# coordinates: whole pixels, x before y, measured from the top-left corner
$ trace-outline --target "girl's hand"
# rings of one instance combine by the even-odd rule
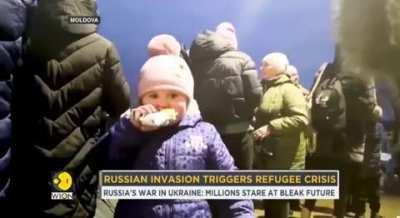
[[[268,137],[271,133],[270,129],[268,125],[264,125],[266,126],[263,126],[259,128],[253,132],[253,136],[256,142],[257,141],[261,141]]]
[[[143,132],[148,132],[153,131],[158,129],[159,127],[143,125],[140,121],[139,119],[142,117],[147,115],[148,114],[157,112],[157,110],[153,105],[149,104],[145,105],[143,105],[133,109],[131,109],[130,118],[129,116],[130,121],[135,127]]]
[[[125,112],[120,115],[120,118],[125,118],[129,119],[131,114],[131,110],[133,109],[130,108],[125,111]]]

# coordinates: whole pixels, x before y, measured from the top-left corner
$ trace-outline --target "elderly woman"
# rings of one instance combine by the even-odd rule
[[[275,170],[304,169],[305,155],[305,148],[301,141],[301,134],[306,128],[309,122],[306,101],[301,91],[290,79],[286,72],[289,62],[285,54],[279,53],[271,53],[264,57],[260,68],[260,72],[263,80],[264,90],[262,101],[256,112],[256,119],[255,130],[253,134],[256,141],[255,151],[256,159],[255,167],[258,169]],[[264,200],[265,217],[286,218],[289,216],[289,205],[288,201],[276,200]]]

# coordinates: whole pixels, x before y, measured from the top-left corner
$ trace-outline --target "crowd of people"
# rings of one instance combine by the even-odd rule
[[[267,52],[258,68],[249,55],[241,51],[233,23],[225,22],[199,33],[187,51],[174,36],[167,34],[158,35],[149,40],[147,53],[149,57],[140,69],[136,95],[130,97],[130,89],[121,66],[117,49],[112,42],[97,33],[97,24],[68,24],[67,16],[97,16],[96,2],[92,0],[73,1],[67,0],[53,0],[27,1],[8,0],[0,2],[0,20],[0,211],[2,217],[15,217],[19,214],[29,217],[95,217],[98,188],[98,171],[104,169],[164,170],[280,170],[335,169],[340,171],[340,198],[335,200],[333,216],[343,218],[350,208],[359,217],[364,217],[366,201],[370,206],[372,218],[379,218],[381,185],[383,174],[394,178],[399,175],[399,152],[394,148],[398,144],[399,88],[389,84],[391,79],[348,70],[339,45],[335,51],[335,59],[330,63],[324,63],[316,74],[314,84],[309,90],[301,85],[299,72],[283,52]],[[121,200],[116,205],[114,217],[255,217],[254,203],[250,200]],[[315,206],[315,200],[306,200],[303,204],[295,200],[263,200],[265,217],[288,218],[292,210],[300,210],[304,218],[310,217]],[[55,201],[50,199],[54,173],[67,170],[73,177],[74,201]],[[143,122],[143,117],[167,109],[173,109],[174,119],[164,125],[153,125]],[[18,205],[27,193],[31,196],[24,209],[16,211],[12,205]],[[392,154],[390,161],[381,161],[382,152]]]

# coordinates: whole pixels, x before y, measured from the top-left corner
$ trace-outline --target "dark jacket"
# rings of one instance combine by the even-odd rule
[[[0,41],[13,41],[19,38],[22,34],[25,29],[26,13],[26,8],[25,1],[19,0],[2,0],[0,3]]]
[[[399,88],[396,86],[395,81],[391,80],[387,75],[376,77],[376,89],[377,99],[378,105],[382,107],[383,113],[381,120],[382,123],[387,130],[392,130],[399,127],[400,113],[400,95]]]
[[[341,82],[346,103],[346,126],[344,130],[322,133],[324,132],[319,132],[317,136],[317,144],[316,155],[318,156],[335,158],[343,162],[347,162],[360,163],[364,162],[366,146],[366,137],[375,134],[375,124],[378,120],[378,115],[376,110],[377,106],[376,92],[373,79],[369,76],[360,75],[346,72],[341,74]]]
[[[366,137],[366,140],[363,169],[364,167],[365,176],[370,177],[376,177],[380,175],[381,169],[381,160],[380,160],[383,143],[384,138],[385,130],[382,124],[382,123],[379,122],[369,128],[373,128],[372,129]]]
[[[28,35],[27,48],[23,60],[23,66],[15,79],[15,129],[17,153],[17,183],[16,190],[21,196],[29,191],[36,199],[29,205],[33,211],[20,211],[34,217],[89,217],[94,214],[96,198],[97,182],[97,173],[87,160],[87,155],[93,148],[98,136],[105,132],[105,124],[109,118],[117,120],[120,114],[129,107],[129,88],[122,71],[117,50],[111,42],[95,32],[96,25],[70,24],[64,19],[70,15],[78,15],[83,16],[96,15],[96,8],[95,1],[88,0],[80,1],[63,1],[41,0],[33,16],[31,30]],[[75,196],[73,201],[58,201],[50,200],[51,191],[55,191],[52,176],[64,169],[71,173],[73,180],[71,190]],[[28,177],[35,178],[28,187],[23,185]]]
[[[11,114],[12,82],[13,73],[15,73],[17,60],[20,56],[21,46],[21,36],[25,27],[26,9],[25,4],[19,0],[5,0],[0,2],[0,210],[3,214],[6,208],[2,208],[9,200],[9,196],[11,157],[11,134],[12,130],[11,121]]]
[[[212,125],[201,120],[200,114],[195,114],[191,115],[186,115],[177,127],[165,128],[154,132],[144,133],[138,130],[132,125],[128,119],[122,118],[120,122],[111,128],[109,143],[109,161],[114,165],[118,165],[120,169],[153,170],[233,170],[237,169],[234,165],[233,159],[216,130]],[[157,217],[211,217],[209,205],[204,199],[199,201],[193,200],[126,200],[118,202],[115,217],[121,218],[128,217],[144,217],[148,218]],[[217,202],[221,211],[221,217],[231,218],[236,217],[254,217],[253,206],[252,201],[242,200],[222,200]]]
[[[261,99],[262,93],[262,88],[257,76],[255,65],[251,58],[243,52],[237,51],[231,47],[229,43],[226,39],[211,31],[206,31],[199,34],[191,45],[190,56],[192,63],[191,68],[195,82],[195,98],[198,102],[200,110],[205,120],[215,125],[221,134],[238,133],[244,132],[248,130],[252,116]]]
[[[377,104],[375,84],[373,78],[350,73],[344,75],[342,79],[343,91],[346,101],[346,127],[345,131],[347,144],[346,149],[349,160],[352,161],[361,163],[364,159],[365,147],[365,139],[368,134],[374,134],[375,131],[373,127],[379,118],[377,116],[373,111]]]
[[[16,41],[0,41],[0,207],[2,202],[6,200],[8,193],[10,171],[11,157],[11,137],[12,133],[11,112],[12,84],[12,76],[16,69],[16,62],[20,52],[21,39]]]

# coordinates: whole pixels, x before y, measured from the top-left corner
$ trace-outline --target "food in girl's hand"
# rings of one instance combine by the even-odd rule
[[[154,113],[152,113],[140,118],[139,121],[140,121],[142,125],[158,127],[163,127],[168,126],[174,123],[176,123],[175,122],[177,118],[177,112],[173,109],[165,109]]]

